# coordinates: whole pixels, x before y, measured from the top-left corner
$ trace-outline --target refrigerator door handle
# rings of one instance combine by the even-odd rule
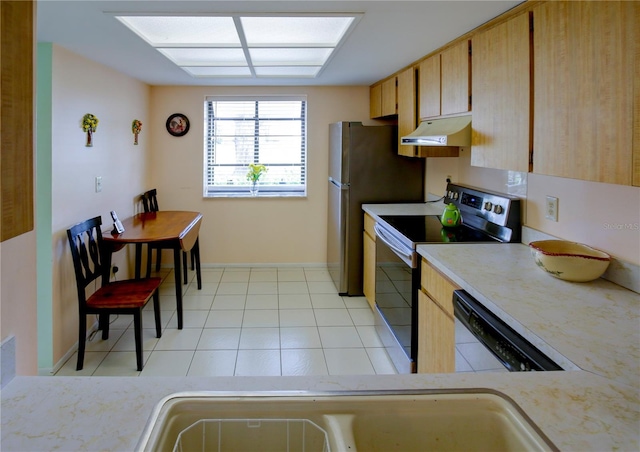
[[[338,187],[341,189],[345,190],[349,188],[350,184],[349,183],[345,184],[342,183],[336,180],[331,177],[329,177],[329,182]]]

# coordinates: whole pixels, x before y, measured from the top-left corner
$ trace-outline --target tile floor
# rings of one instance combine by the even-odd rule
[[[75,371],[77,353],[74,353],[55,375],[92,376],[244,376],[380,374],[397,373],[374,330],[372,314],[365,297],[339,297],[326,267],[227,267],[202,269],[203,288],[198,291],[193,272],[189,271],[189,284],[184,286],[184,329],[177,330],[174,277],[171,269],[162,269],[161,304],[163,330],[161,339],[155,337],[152,302],[145,308],[143,340],[145,367],[140,373],[135,369],[135,350],[131,315],[111,318],[110,338],[105,341],[97,334],[87,343],[83,370]],[[506,370],[479,344],[475,344],[466,330],[457,328],[456,371],[494,371]]]

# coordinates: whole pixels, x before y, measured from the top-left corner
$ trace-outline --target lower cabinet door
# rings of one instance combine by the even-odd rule
[[[418,373],[455,373],[455,327],[454,318],[445,312],[421,290],[418,297],[418,315],[419,319],[418,326]]]

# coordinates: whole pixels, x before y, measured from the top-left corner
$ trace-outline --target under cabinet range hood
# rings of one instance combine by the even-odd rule
[[[405,145],[420,146],[448,146],[452,147],[459,146],[471,146],[471,115],[455,117],[429,120],[422,121],[415,131],[408,135],[401,138],[401,144]]]

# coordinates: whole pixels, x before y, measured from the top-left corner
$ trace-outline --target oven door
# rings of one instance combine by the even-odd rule
[[[420,271],[417,253],[396,240],[389,240],[389,236],[377,223],[376,232],[376,270],[375,293],[376,309],[374,313],[376,330],[386,350],[399,373],[415,373],[417,368],[416,364],[417,350],[417,297],[420,281]]]

